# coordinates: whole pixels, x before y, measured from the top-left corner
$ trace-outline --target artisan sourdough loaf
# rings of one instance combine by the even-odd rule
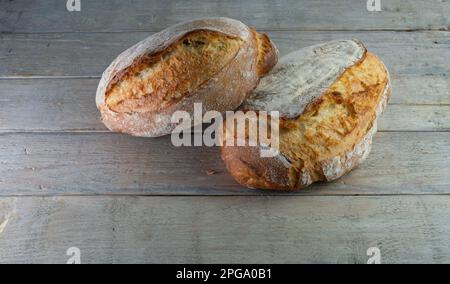
[[[153,137],[168,134],[177,126],[171,120],[171,115],[176,111],[182,110],[193,114],[193,103],[203,103],[203,111],[214,110],[220,112],[236,109],[256,86],[261,76],[266,74],[277,62],[278,51],[267,36],[259,33],[238,21],[225,18],[212,18],[192,21],[178,24],[151,36],[120,54],[105,71],[98,86],[96,101],[104,123],[110,130],[127,133],[131,135]]]
[[[391,94],[388,72],[384,65],[374,54],[367,52],[362,43],[356,40],[343,40],[330,42],[302,49],[282,58],[277,66],[266,77],[262,78],[260,84],[241,106],[242,111],[280,111],[279,152],[275,157],[265,158],[260,156],[261,146],[222,146],[222,157],[230,172],[239,183],[251,188],[279,190],[294,190],[303,188],[317,181],[332,181],[346,174],[366,158],[370,150],[373,136],[377,129],[377,119],[386,105],[387,101]],[[235,135],[227,132],[223,138],[226,144],[227,135]]]

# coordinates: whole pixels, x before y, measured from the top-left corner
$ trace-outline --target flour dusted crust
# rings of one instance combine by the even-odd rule
[[[322,95],[332,83],[336,81],[346,69],[361,61],[365,55],[366,50],[360,41],[352,40],[343,40],[341,41],[333,41],[322,44],[304,48],[289,54],[280,59],[279,64],[271,73],[271,75],[262,78],[258,87],[244,102],[242,108],[247,109],[267,111],[278,110],[281,116],[288,118],[294,118],[301,114],[307,105]]]
[[[391,88],[388,82],[382,95],[381,100],[376,109],[376,117],[372,124],[372,126],[365,136],[350,150],[341,155],[330,158],[321,162],[322,171],[326,181],[332,181],[341,177],[363,162],[370,153],[372,144],[373,137],[377,131],[378,122],[377,119],[383,112],[391,95]],[[307,186],[311,184],[312,180],[309,173],[305,172],[307,182],[301,183],[302,186]]]
[[[101,113],[103,122],[110,130],[138,136],[155,137],[169,134],[177,125],[171,122],[172,113],[181,110],[193,114],[193,105],[198,102],[203,104],[203,111],[214,110],[221,112],[236,109],[256,86],[260,77],[266,73],[276,64],[278,51],[267,36],[260,34],[238,21],[226,18],[213,18],[190,21],[173,26],[149,37],[120,54],[104,72],[97,89],[96,104]],[[208,54],[192,58],[185,50],[185,40],[198,37],[202,40],[198,43],[194,40],[192,44],[208,44],[219,38],[215,45],[210,45],[218,50],[201,49]],[[222,42],[231,53],[223,52]],[[155,68],[161,74],[152,76]],[[204,62],[209,66],[201,66]]]
[[[391,94],[389,75],[383,63],[374,55],[366,51],[362,43],[356,41],[335,41],[309,48],[305,51],[296,52],[280,60],[280,66],[274,68],[268,76],[267,81],[292,82],[292,78],[283,78],[276,73],[284,69],[283,64],[299,67],[294,73],[285,73],[289,76],[296,76],[300,83],[301,95],[307,98],[295,98],[299,93],[298,88],[283,88],[280,84],[277,94],[272,86],[261,84],[242,106],[242,110],[279,110],[281,118],[280,125],[280,153],[274,158],[261,158],[260,153],[261,148],[245,146],[241,147],[226,146],[222,147],[222,157],[234,178],[241,184],[251,188],[278,190],[294,190],[302,188],[319,181],[332,181],[346,174],[363,161],[369,155],[373,136],[377,130],[377,119],[384,109]],[[334,81],[322,78],[315,80],[303,80],[302,73],[305,78],[311,68],[317,73],[329,78],[337,77]],[[278,96],[282,93],[292,105],[296,101],[296,107],[285,107],[279,103],[280,97],[273,99],[263,97],[273,95]],[[298,63],[300,62],[319,62],[318,66]],[[352,59],[335,59],[334,56],[348,56]],[[308,58],[322,55],[326,60]],[[313,90],[314,95],[308,92],[302,94],[303,90]],[[320,71],[316,69],[324,68],[331,72]],[[350,52],[341,52],[335,49],[344,49]],[[361,46],[364,50],[355,53]],[[322,52],[309,52],[315,49]],[[322,82],[329,82],[325,86]]]

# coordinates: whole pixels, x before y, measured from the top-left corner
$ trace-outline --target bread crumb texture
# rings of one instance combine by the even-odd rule
[[[109,108],[116,112],[143,112],[160,110],[176,102],[203,84],[231,62],[238,52],[243,42],[239,37],[232,37],[216,31],[197,30],[187,34],[163,51],[140,57],[128,68],[116,76],[109,85],[106,94],[106,102]]]

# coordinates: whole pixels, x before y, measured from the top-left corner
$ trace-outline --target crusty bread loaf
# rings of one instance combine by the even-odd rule
[[[268,72],[277,62],[277,50],[268,37],[255,31],[238,21],[225,18],[213,18],[187,22],[171,27],[156,34],[135,45],[118,56],[103,74],[97,91],[96,102],[101,113],[103,122],[110,130],[127,133],[131,135],[153,137],[168,134],[177,126],[171,120],[171,115],[178,110],[193,112],[193,104],[197,102],[203,104],[204,111],[213,110],[220,112],[236,109],[256,86],[260,77]]]
[[[374,54],[367,52],[364,46],[358,40],[334,41],[300,50],[282,58],[278,66],[273,69],[271,73],[262,79],[258,87],[246,100],[242,106],[241,110],[270,111],[280,111],[279,154],[271,158],[260,157],[261,146],[223,146],[222,157],[233,177],[241,184],[251,188],[279,190],[297,190],[318,181],[332,181],[347,173],[364,160],[370,151],[373,136],[377,128],[377,119],[391,94],[388,72],[384,65]],[[226,132],[223,139],[227,139],[226,135],[235,135]]]

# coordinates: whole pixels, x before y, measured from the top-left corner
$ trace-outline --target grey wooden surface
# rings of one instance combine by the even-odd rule
[[[350,0],[340,1],[318,0],[249,0],[243,1],[231,0],[210,0],[206,1],[198,0],[172,0],[168,1],[148,0],[135,0],[131,1],[111,0],[83,1],[81,14],[65,14],[65,6],[67,1],[53,0],[39,1],[29,0],[11,1],[3,0],[0,12],[2,31],[16,33],[81,32],[91,32],[95,31],[108,32],[157,31],[176,22],[202,17],[221,16],[237,18],[260,29],[281,30],[420,30],[449,30],[450,21],[448,17],[448,11],[450,4],[447,0],[424,1],[418,0],[385,0],[382,4],[383,13],[368,13],[365,0]]]
[[[367,261],[366,250],[370,247],[378,247],[381,251],[381,262],[388,263],[450,262],[450,218],[450,196],[383,196],[361,197],[352,196],[338,197],[334,196],[218,197],[138,197],[84,196],[80,197],[8,197],[0,199],[0,224],[6,224],[0,238],[0,261],[5,262],[39,262],[62,263],[67,260],[66,249],[75,246],[81,250],[81,262],[136,263],[229,263],[363,263]]]
[[[31,78],[54,77],[99,78],[105,68],[120,52],[153,33],[149,32],[137,32],[135,33],[62,33],[40,34],[0,34],[1,43],[0,48],[3,61],[0,67],[0,78]],[[448,61],[443,59],[450,57],[450,40],[448,36],[449,31],[421,31],[415,32],[381,31],[370,32],[352,31],[347,32],[317,31],[267,31],[280,49],[281,55],[303,47],[334,39],[351,38],[360,38],[370,50],[380,55],[386,62],[394,76],[429,75],[448,75]]]
[[[365,251],[371,246],[379,246],[384,263],[417,262],[450,262],[450,63],[450,1],[381,0],[383,12],[367,12],[366,1],[286,1],[82,1],[82,12],[66,12],[65,1],[0,0],[0,262],[40,262],[63,263],[67,260],[66,250],[73,246],[81,248],[82,262],[152,262],[246,262],[283,263],[290,262],[365,263],[368,258]],[[215,147],[174,148],[167,137],[152,139],[135,138],[107,132],[100,122],[94,99],[96,86],[102,71],[118,53],[154,32],[180,21],[205,16],[226,16],[239,19],[269,33],[283,54],[301,47],[337,38],[359,38],[385,61],[392,74],[394,94],[375,138],[373,151],[365,163],[347,176],[333,183],[315,185],[304,191],[280,194],[241,188],[228,174]]]
[[[154,139],[136,138],[109,133],[5,133],[0,136],[0,196],[15,195],[73,195],[96,194],[163,195],[252,195],[269,194],[269,192],[249,190],[238,185],[228,173],[221,159],[218,148],[198,147],[186,147],[178,148],[171,146],[170,136]],[[450,132],[394,132],[377,133],[374,140],[373,151],[365,163],[356,170],[334,183],[314,185],[307,190],[287,194],[329,195],[424,194],[450,194],[450,183],[449,174]],[[213,175],[206,174],[210,170],[215,171]]]

